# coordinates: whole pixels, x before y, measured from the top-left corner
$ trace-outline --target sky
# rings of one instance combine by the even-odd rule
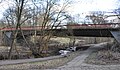
[[[74,13],[78,13],[92,11],[100,11],[98,10],[104,11],[108,11],[114,9],[118,7],[118,0],[76,0],[76,3],[72,5],[74,6],[72,7],[71,8]]]
[[[82,16],[80,17],[84,17],[87,13],[88,15],[88,12],[93,11],[108,11],[108,12],[113,10],[114,9],[118,8],[119,4],[118,5],[118,0],[74,0],[75,2],[75,3],[71,5],[71,6],[68,10],[71,15],[79,14]],[[4,3],[0,4],[0,19],[2,17],[2,13],[4,12],[7,7],[8,9],[8,2],[2,2]]]
[[[11,3],[10,1],[5,1],[1,3],[0,4],[0,20],[3,16],[2,13],[8,8]]]
[[[118,2],[119,4],[118,0],[75,0],[76,2],[76,3],[72,5],[72,7],[68,10],[70,10],[70,14],[74,14],[72,15],[77,14],[82,14],[83,16],[87,14],[91,11],[107,11],[108,12],[113,11],[113,10],[118,8],[119,6]]]

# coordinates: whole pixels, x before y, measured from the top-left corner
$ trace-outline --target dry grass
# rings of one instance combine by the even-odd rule
[[[95,51],[90,55],[86,58],[84,62],[90,64],[103,65],[113,65],[120,64],[120,52],[116,51],[117,52],[114,52],[109,49],[106,48],[110,48],[108,46],[110,46],[109,44],[107,47],[106,45],[105,48],[98,50],[100,51]]]
[[[21,70],[25,69],[25,70],[29,69],[27,70],[31,69],[29,70],[34,69],[48,69],[49,67],[49,69],[58,67],[63,65],[70,61],[77,56],[80,55],[80,51],[75,52],[71,53],[68,57],[61,58],[50,60],[38,62],[27,63],[21,64],[12,65],[8,65],[0,66],[0,70],[3,70],[1,69],[6,70],[4,69],[8,70],[8,69],[12,70],[23,69]]]

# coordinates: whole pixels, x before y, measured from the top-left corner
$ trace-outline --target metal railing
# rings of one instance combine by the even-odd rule
[[[86,29],[89,28],[93,29],[92,28],[96,29],[94,28],[100,28],[98,29],[103,28],[116,28],[120,27],[120,23],[108,23],[104,24],[71,24],[65,25],[55,26],[52,28],[49,26],[44,27],[40,26],[28,26],[27,28],[27,26],[20,28],[23,30],[34,30],[47,29],[71,29],[69,28],[73,29],[77,29],[84,28]],[[13,27],[12,28],[8,27],[3,27],[5,28],[0,28],[0,30],[5,31],[15,30],[17,28]],[[18,29],[20,29],[19,27]]]

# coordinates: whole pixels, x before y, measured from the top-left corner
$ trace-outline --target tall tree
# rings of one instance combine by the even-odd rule
[[[105,18],[104,13],[99,12],[101,13],[97,12],[98,13],[92,12],[91,14],[86,16],[86,18],[88,18],[92,20],[93,24],[101,24],[106,23],[106,20],[104,18],[104,16]]]
[[[16,47],[15,47],[15,43],[18,32],[18,29],[21,27],[22,21],[21,21],[23,13],[24,5],[25,7],[26,1],[24,0],[13,0],[13,4],[12,7],[10,5],[9,10],[8,8],[4,14],[4,18],[5,17],[7,22],[9,26],[15,27],[16,29],[17,30],[13,31],[13,35],[12,33],[13,37],[12,42],[10,48],[8,56],[9,59],[11,59],[11,53],[14,47],[16,50],[17,54],[18,52]],[[11,1],[12,1],[12,0],[11,0]]]
[[[47,51],[48,49],[48,43],[50,39],[52,36],[52,31],[46,32],[48,33],[44,32],[44,30],[47,26],[48,27],[51,29],[55,29],[54,28],[56,29],[60,24],[64,23],[64,21],[69,17],[66,17],[66,8],[68,8],[68,5],[71,3],[68,1],[62,3],[64,4],[60,4],[60,1],[56,0],[40,0],[42,1],[37,1],[37,3],[33,1],[34,4],[36,8],[35,8],[36,10],[40,9],[40,10],[36,16],[34,17],[37,17],[38,21],[37,22],[38,24],[36,25],[40,25],[42,28],[40,29],[41,31],[42,36],[39,37],[39,43],[40,47],[39,45],[37,52],[38,51],[37,53],[35,49],[34,52],[35,53],[39,55],[43,52],[41,51]],[[37,47],[33,47],[36,48],[37,50]]]
[[[52,36],[52,31],[46,32],[45,33],[44,29],[49,26],[50,29],[56,28],[67,19],[66,14],[66,8],[68,8],[68,7],[70,3],[71,2],[64,0],[67,2],[63,2],[61,5],[60,2],[61,1],[55,0],[11,0],[13,1],[13,5],[9,7],[4,14],[5,17],[7,22],[10,26],[17,28],[15,29],[17,30],[13,31],[13,36],[12,43],[10,47],[10,48],[8,56],[10,60],[11,58],[11,53],[14,47],[16,50],[18,54],[19,52],[17,50],[16,46],[15,48],[17,33],[18,35],[19,30],[20,28],[20,30],[25,41],[25,42],[32,52],[34,54],[36,54],[40,55],[41,53],[41,48],[42,46],[42,50],[47,51],[48,49],[48,43],[50,39]],[[39,30],[41,31],[41,35],[43,35],[39,37],[39,45],[38,47],[34,46],[30,46],[28,42],[24,36],[22,29],[21,31],[21,26],[27,24],[25,23],[29,24],[29,21],[32,25],[33,26],[39,25],[42,27]]]

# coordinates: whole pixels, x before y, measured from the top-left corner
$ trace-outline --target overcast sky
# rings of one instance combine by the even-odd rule
[[[92,11],[108,11],[114,9],[118,7],[118,0],[76,0],[76,4],[74,4],[72,8],[71,8],[74,13],[78,13]]]
[[[118,0],[74,0],[77,2],[70,7],[72,8],[69,8],[69,13],[73,15],[78,14],[82,14],[83,16],[87,14],[84,13],[88,13],[90,11],[110,11],[114,9],[118,8],[119,5],[117,4],[119,3]],[[7,7],[8,2],[2,2],[4,3],[0,4],[0,18],[3,16],[1,15],[8,6]]]

